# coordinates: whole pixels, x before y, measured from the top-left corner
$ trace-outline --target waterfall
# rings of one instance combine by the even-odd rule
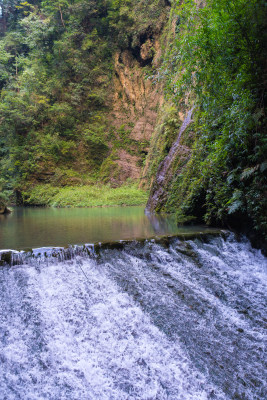
[[[116,245],[74,247],[66,250],[62,248],[24,253],[15,253],[12,266],[6,264],[0,267],[0,353],[1,363],[0,376],[1,398],[8,400],[65,399],[134,400],[263,399],[267,397],[266,372],[264,365],[264,348],[266,341],[267,260],[259,250],[252,249],[247,239],[237,240],[233,234],[225,236],[205,236],[189,240],[172,237],[158,242],[151,240],[121,242]]]

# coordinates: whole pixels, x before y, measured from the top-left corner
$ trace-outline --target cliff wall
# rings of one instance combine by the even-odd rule
[[[163,88],[163,84],[159,82],[155,84],[151,78],[151,74],[159,67],[162,51],[162,33],[164,25],[161,23],[156,32],[151,33],[148,37],[145,34],[143,41],[138,49],[128,49],[116,53],[114,59],[113,90],[109,98],[110,111],[107,117],[111,125],[115,128],[116,133],[123,127],[130,140],[129,145],[117,150],[116,158],[113,160],[116,165],[109,178],[112,182],[120,184],[124,182],[129,178],[138,182],[142,179],[143,164],[148,152],[151,139],[157,123],[158,113],[163,104],[164,99]]]

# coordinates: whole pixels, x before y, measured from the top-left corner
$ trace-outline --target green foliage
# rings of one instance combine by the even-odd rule
[[[129,206],[140,205],[144,205],[147,200],[147,193],[132,185],[129,186],[125,185],[119,188],[111,188],[107,186],[91,186],[71,187],[60,188],[49,185],[37,185],[29,192],[24,192],[23,195],[25,203],[31,205],[46,205],[58,207],[85,207],[108,206],[114,206],[125,205]]]
[[[107,20],[112,36],[116,38],[118,45],[123,48],[128,48],[130,44],[134,48],[140,45],[140,36],[146,33],[150,33],[153,26],[160,29],[160,18],[166,6],[165,1],[163,0],[108,0],[108,12],[106,20]]]
[[[225,0],[207,0],[204,6],[198,7],[194,1],[188,0],[176,6],[176,36],[173,44],[170,48],[161,74],[167,83],[167,94],[177,105],[181,106],[181,99],[188,97],[190,102],[195,104],[195,140],[191,159],[183,169],[183,173],[174,179],[169,194],[169,204],[176,204],[180,215],[194,215],[208,223],[233,223],[240,226],[243,222],[267,236],[267,196],[266,157],[267,151],[266,128],[266,93],[265,89],[266,75],[265,61],[266,57],[266,7],[264,1],[253,0],[249,2],[242,0],[229,1]]]
[[[116,151],[109,156],[109,157],[105,159],[101,166],[100,173],[100,177],[102,182],[107,184],[109,181],[111,176],[115,178],[119,177],[120,169],[117,163],[113,162],[118,158],[116,155]]]
[[[1,208],[5,207],[8,201],[8,197],[4,194],[6,193],[0,192],[0,208]]]
[[[4,20],[3,29],[0,34],[0,176],[4,178],[6,187],[16,189],[25,187],[30,181],[33,185],[48,178],[42,176],[51,176],[51,183],[60,168],[64,176],[64,171],[72,169],[79,172],[101,177],[107,182],[112,168],[108,167],[110,154],[113,148],[129,148],[129,152],[142,154],[142,146],[132,140],[127,130],[115,132],[110,126],[106,116],[111,98],[113,70],[113,56],[115,51],[131,47],[134,51],[153,30],[159,29],[159,18],[165,7],[164,1],[129,0],[125,1],[107,0],[34,0],[22,2],[15,0],[8,0],[3,3]]]

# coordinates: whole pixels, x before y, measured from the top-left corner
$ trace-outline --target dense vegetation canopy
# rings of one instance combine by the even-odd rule
[[[208,0],[200,7],[194,1],[188,0],[176,6],[176,34],[161,74],[166,77],[168,94],[179,107],[183,99],[195,105],[194,130],[196,138],[194,143],[192,156],[183,171],[172,181],[167,209],[179,209],[179,218],[191,215],[203,219],[209,223],[221,223],[238,226],[245,224],[250,228],[267,233],[267,178],[266,91],[266,2],[257,0],[248,1],[242,0]]]
[[[117,0],[60,0],[28,1],[11,0],[1,1],[0,80],[1,99],[0,104],[0,152],[1,186],[7,195],[15,190],[22,191],[33,183],[50,180],[53,185],[61,185],[81,183],[107,182],[117,147],[133,145],[135,151],[139,151],[139,144],[127,137],[127,131],[122,127],[117,133],[106,116],[112,89],[113,61],[114,51],[138,47],[141,34],[157,21],[166,3],[162,0],[153,1]]]

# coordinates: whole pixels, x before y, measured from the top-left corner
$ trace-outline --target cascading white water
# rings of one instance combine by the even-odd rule
[[[0,389],[1,399],[11,400],[24,399],[118,400],[241,399],[266,399],[266,390],[264,362],[264,346],[266,342],[266,274],[267,260],[260,252],[252,249],[246,241],[238,242],[231,236],[226,240],[220,237],[211,239],[205,242],[198,240],[184,242],[173,238],[169,247],[151,242],[125,245],[123,250],[101,250],[99,257],[76,256],[73,260],[60,262],[49,259],[0,269],[0,294],[1,316],[0,340],[1,352]]]

